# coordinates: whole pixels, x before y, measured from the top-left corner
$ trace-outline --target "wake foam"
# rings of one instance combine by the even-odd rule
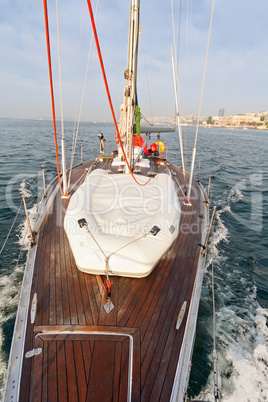
[[[268,310],[261,308],[256,301],[252,306],[256,307],[255,312],[251,311],[246,319],[239,317],[232,309],[224,308],[220,311],[221,318],[219,324],[219,339],[226,348],[226,353],[225,358],[231,370],[231,378],[221,377],[222,386],[221,389],[225,402],[234,402],[238,401],[243,402],[261,402],[268,401],[268,333],[266,323],[268,316]],[[226,369],[223,362],[223,367],[219,367],[220,372],[224,373]]]
[[[0,295],[0,320],[1,324],[0,331],[0,348],[2,351],[3,340],[3,336],[2,327],[4,323],[11,319],[15,317],[20,294],[19,290],[21,286],[24,268],[24,265],[18,265],[10,275],[6,275],[1,277]],[[3,356],[1,354],[0,363],[0,380],[1,388],[3,388],[5,375],[7,367],[7,362],[3,360]],[[0,388],[0,399],[2,396],[2,391]]]
[[[239,188],[233,187],[230,192],[228,197],[228,201],[229,205],[232,205],[239,202],[240,201],[244,199],[244,196],[240,190]]]
[[[28,249],[29,245],[29,241],[28,236],[30,235],[30,231],[27,219],[25,218],[21,223],[19,226],[19,245],[25,249]],[[30,209],[28,209],[28,213],[32,230],[33,230],[35,224],[39,206],[39,203],[37,203]]]
[[[21,183],[19,189],[20,194],[24,196],[26,198],[31,198],[33,197],[33,193],[31,191],[31,186],[29,182],[29,181],[24,179]]]
[[[231,210],[229,206],[226,206],[226,207],[218,211],[216,209],[215,215],[215,219],[217,226],[212,227],[212,230],[208,247],[208,251],[206,269],[211,264],[212,260],[214,260],[219,257],[219,252],[217,248],[217,245],[222,242],[224,242],[228,243],[229,239],[229,232],[227,228],[224,224],[222,218],[221,220],[221,216],[223,213],[230,212]]]
[[[216,276],[216,343],[218,359],[219,386],[224,402],[268,402],[268,309],[260,307],[257,301],[257,289],[252,280],[252,276],[243,269],[247,262],[238,256],[232,256],[225,252],[220,254],[218,247],[220,242],[230,242],[230,235],[221,215],[231,213],[230,205],[243,199],[243,195],[238,189],[231,196],[229,205],[216,212],[215,229],[211,236],[210,243],[208,248],[207,269],[214,260],[214,268]],[[205,387],[195,399],[214,401],[213,389],[214,383],[212,370]],[[212,281],[208,281],[206,287],[210,288]],[[212,350],[211,352],[211,365],[212,363]],[[210,331],[212,337],[212,327]]]

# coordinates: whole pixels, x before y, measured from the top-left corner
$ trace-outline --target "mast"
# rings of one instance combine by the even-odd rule
[[[121,114],[120,135],[124,140],[125,150],[129,165],[131,165],[132,159],[132,147],[134,120],[135,108],[137,104],[136,88],[137,72],[138,43],[139,25],[139,12],[140,0],[131,0],[130,7],[129,41],[128,46],[128,60],[127,69],[124,74],[126,81],[123,103],[120,108]],[[126,173],[129,171],[126,168]]]

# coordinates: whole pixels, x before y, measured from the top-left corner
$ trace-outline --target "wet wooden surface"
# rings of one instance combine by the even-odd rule
[[[180,351],[200,253],[200,246],[203,228],[204,203],[198,183],[193,181],[193,190],[192,207],[182,206],[179,236],[148,277],[139,279],[111,277],[112,287],[112,299],[115,309],[107,315],[102,307],[108,298],[98,277],[78,271],[63,226],[64,216],[69,200],[62,200],[58,194],[40,229],[31,295],[31,299],[37,292],[37,312],[34,325],[30,323],[29,317],[26,336],[25,353],[30,350],[40,348],[43,352],[31,358],[24,358],[20,394],[20,401],[126,401],[129,374],[129,359],[133,359],[132,388],[132,401],[167,401],[170,397]],[[186,299],[187,309],[180,329],[176,331],[176,322],[181,306]],[[88,165],[85,164],[74,168],[73,183],[79,178]],[[184,179],[180,169],[171,166],[182,186],[184,185]]]

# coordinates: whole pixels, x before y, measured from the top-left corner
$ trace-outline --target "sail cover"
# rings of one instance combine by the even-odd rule
[[[77,266],[82,271],[93,274],[104,274],[134,277],[143,277],[148,275],[178,235],[178,231],[181,211],[173,181],[168,174],[159,174],[153,178],[144,186],[138,185],[129,174],[110,174],[104,170],[95,170],[86,177],[84,182],[72,196],[67,209],[64,221],[64,227],[68,237]],[[141,184],[148,182],[148,177],[137,175],[137,179]]]

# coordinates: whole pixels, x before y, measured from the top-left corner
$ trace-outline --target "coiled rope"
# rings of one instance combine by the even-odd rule
[[[119,132],[116,118],[113,106],[109,89],[108,82],[106,76],[104,65],[98,38],[95,22],[92,8],[91,1],[87,0],[88,7],[94,36],[97,50],[101,68],[105,86],[109,103],[114,123],[116,131],[116,137],[120,144],[129,172],[136,183],[141,186],[145,186],[151,180],[151,176],[149,179],[146,183],[139,183],[136,179],[132,171],[126,156],[125,152]]]

